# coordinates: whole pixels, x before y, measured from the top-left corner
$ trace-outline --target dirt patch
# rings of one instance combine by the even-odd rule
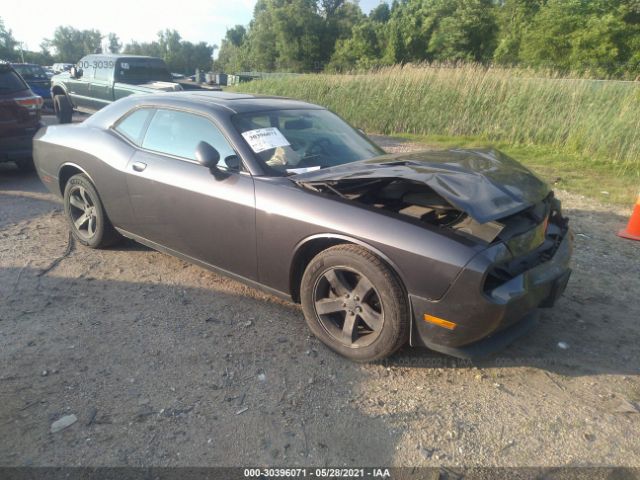
[[[36,179],[0,164],[0,430],[0,465],[243,465],[443,465],[454,466],[640,465],[640,414],[640,325],[640,281],[640,243],[619,239],[614,233],[625,225],[629,210],[616,210],[564,192],[558,192],[577,235],[573,277],[566,293],[553,310],[542,310],[539,328],[493,358],[474,366],[421,349],[405,349],[385,364],[356,365],[334,355],[309,335],[299,308],[197,267],[130,242],[109,250],[95,251],[79,246],[68,247],[68,233],[60,207]],[[56,433],[50,432],[52,422],[72,414],[78,421]],[[386,149],[415,149],[423,146],[383,138]]]

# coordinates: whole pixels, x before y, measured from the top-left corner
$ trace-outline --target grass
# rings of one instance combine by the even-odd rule
[[[631,82],[604,81],[564,78],[551,74],[539,77],[528,71],[469,65],[455,68],[444,66],[395,66],[364,74],[342,75],[319,74],[290,77],[275,77],[243,84],[233,89],[240,91],[288,96],[324,105],[365,131],[406,137],[441,146],[462,146],[493,145],[533,168],[549,181],[559,179],[557,186],[616,203],[633,204],[640,187],[640,84]]]

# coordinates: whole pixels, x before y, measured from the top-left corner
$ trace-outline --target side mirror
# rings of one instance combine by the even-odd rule
[[[207,142],[202,141],[197,144],[195,155],[197,162],[201,165],[209,169],[216,180],[221,180],[229,176],[217,166],[220,159],[219,152]]]
[[[82,77],[83,72],[82,69],[75,66],[72,66],[70,70],[70,74],[71,78],[77,79]]]
[[[198,163],[207,168],[212,169],[217,169],[217,165],[220,159],[219,152],[212,146],[208,142],[200,141],[196,147],[195,156]]]
[[[225,157],[224,162],[229,170],[235,172],[239,171],[241,167],[241,163],[240,158],[236,155],[230,155],[230,156]]]

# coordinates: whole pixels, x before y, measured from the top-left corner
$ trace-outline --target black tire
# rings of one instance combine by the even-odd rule
[[[73,109],[71,104],[67,96],[63,94],[58,94],[54,96],[53,102],[55,114],[60,124],[67,124],[72,122]]]
[[[28,173],[35,171],[35,166],[32,158],[23,158],[25,159],[20,159],[15,161],[19,171],[23,172]]]
[[[103,248],[114,244],[121,238],[110,222],[107,216],[95,187],[86,175],[78,174],[71,177],[65,186],[64,197],[64,210],[72,234],[78,242],[91,248]]]
[[[367,362],[378,360],[391,355],[407,342],[409,334],[410,316],[406,296],[399,280],[392,270],[379,258],[363,247],[349,244],[334,246],[320,253],[310,261],[303,275],[300,289],[302,306],[308,326],[317,338],[334,351],[354,361]]]

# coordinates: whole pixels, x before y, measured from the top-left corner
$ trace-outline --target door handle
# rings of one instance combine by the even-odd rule
[[[134,162],[132,165],[134,171],[140,172],[144,171],[147,166],[147,164],[142,162]]]

